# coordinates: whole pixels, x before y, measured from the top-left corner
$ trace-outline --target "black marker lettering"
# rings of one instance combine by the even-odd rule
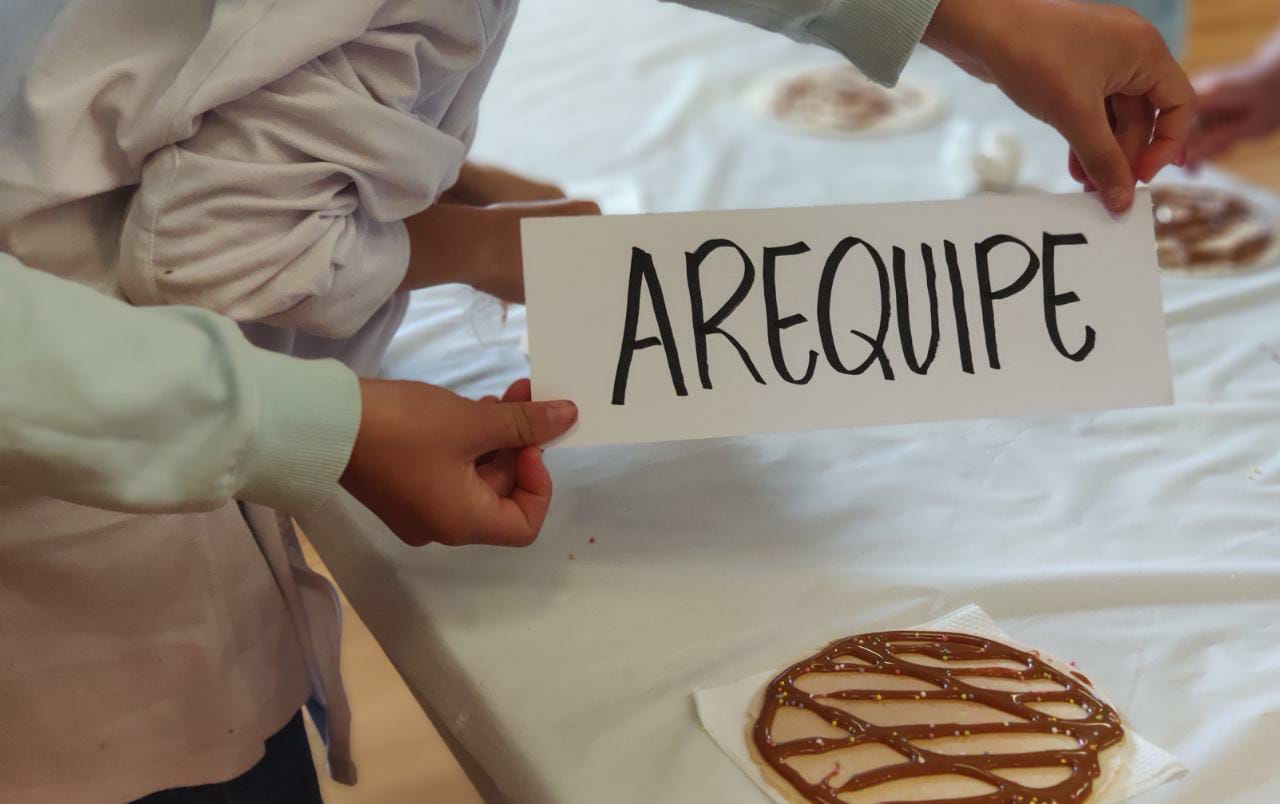
[[[952,241],[945,240],[944,249],[952,292],[952,300],[962,369],[965,373],[974,374],[974,369],[963,281],[960,271],[956,246]]]
[[[889,276],[882,258],[871,245],[858,238],[848,237],[839,242],[827,260],[820,281],[818,300],[818,321],[821,340],[826,358],[833,369],[843,374],[854,375],[864,373],[875,361],[880,363],[885,379],[893,381],[894,375],[883,346],[889,325],[891,311]],[[836,347],[831,320],[831,308],[833,288],[837,273],[846,255],[856,246],[863,246],[871,257],[877,270],[880,288],[881,319],[878,335],[873,338],[857,330],[850,331],[870,345],[871,353],[863,363],[852,369],[846,367],[841,360]]]
[[[1079,301],[1078,295],[1073,292],[1058,294],[1056,290],[1055,263],[1055,250],[1058,246],[1087,244],[1087,239],[1083,234],[1053,235],[1046,232],[1043,239],[1043,275],[1045,319],[1049,336],[1058,352],[1069,359],[1078,362],[1083,361],[1090,353],[1096,344],[1096,332],[1092,326],[1085,326],[1084,344],[1074,352],[1069,351],[1063,343],[1058,323],[1057,308]]]
[[[615,377],[612,400],[613,405],[625,405],[625,397],[630,368],[634,351],[658,345],[663,345],[676,396],[688,396],[680,363],[676,344],[662,290],[651,255],[641,249],[633,247],[627,299],[627,305],[622,344]],[[636,340],[642,280],[647,286],[660,336]]]
[[[917,374],[925,375],[936,356],[940,339],[938,301],[936,285],[936,272],[931,246],[921,243],[921,254],[924,265],[929,300],[931,332],[927,353],[923,362],[918,361],[915,351],[911,326],[906,271],[906,255],[904,249],[893,247],[894,284],[896,293],[898,328],[904,357],[910,369]]]
[[[726,338],[736,350],[754,379],[758,384],[765,384],[745,348],[731,335],[720,327],[745,299],[754,281],[755,269],[745,251],[733,242],[725,239],[716,239],[705,242],[697,251],[686,254],[686,264],[692,316],[696,354],[701,382],[704,389],[712,390],[708,362],[707,339],[710,334],[718,334]],[[738,286],[731,296],[711,318],[705,318],[700,277],[700,266],[714,250],[725,247],[734,248],[743,260],[743,274]]]
[[[807,367],[802,377],[797,380],[791,373],[786,364],[781,342],[781,334],[783,330],[807,321],[805,316],[798,314],[780,318],[779,314],[776,287],[776,261],[779,256],[792,256],[809,252],[809,246],[802,241],[788,246],[764,248],[763,277],[769,345],[772,359],[777,372],[786,382],[799,385],[807,384],[813,377],[819,356],[816,351],[810,350]]]
[[[994,301],[1010,297],[1027,287],[1039,269],[1041,263],[1035,252],[1024,242],[1010,235],[995,235],[977,244],[975,249],[985,337],[990,367],[994,369],[1000,369],[994,314]],[[989,255],[995,248],[1007,244],[1015,244],[1021,246],[1028,255],[1027,267],[1017,280],[1003,288],[996,290],[991,289]]]

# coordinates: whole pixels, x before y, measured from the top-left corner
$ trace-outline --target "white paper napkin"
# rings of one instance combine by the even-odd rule
[[[763,777],[757,764],[750,756],[745,736],[747,714],[756,694],[779,671],[770,670],[721,687],[695,690],[694,695],[697,712],[704,728],[721,749],[757,786],[769,799],[780,804],[788,804]],[[1155,788],[1186,773],[1187,769],[1174,757],[1134,732],[1129,724],[1125,723],[1126,734],[1133,747],[1131,756],[1098,804],[1117,804]],[[939,630],[971,634],[1006,642],[1016,647],[1018,643],[1002,631],[979,606],[970,605],[931,622],[914,627],[923,630]]]

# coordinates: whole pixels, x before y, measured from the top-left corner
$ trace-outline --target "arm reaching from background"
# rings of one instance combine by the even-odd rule
[[[1188,149],[1188,159],[1193,167],[1228,151],[1242,142],[1266,136],[1280,129],[1280,31],[1278,31],[1246,62],[1210,70],[1194,78],[1199,100],[1198,116]]]
[[[713,11],[839,51],[876,83],[893,85],[916,44],[922,41],[980,79],[993,83],[1029,114],[1055,127],[1070,145],[1072,174],[1089,188],[1098,188],[1108,208],[1122,212],[1132,204],[1135,180],[1148,181],[1166,165],[1182,161],[1194,113],[1194,91],[1153,25],[1130,10],[1079,0],[675,0],[681,4]]]
[[[839,52],[873,81],[888,86],[894,85],[933,17],[940,0],[665,0],[710,11],[780,33],[800,42],[823,45]]]

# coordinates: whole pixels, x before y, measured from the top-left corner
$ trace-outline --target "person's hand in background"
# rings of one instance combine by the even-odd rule
[[[432,542],[450,545],[482,544],[502,546],[526,546],[536,539],[550,505],[552,485],[538,446],[566,432],[577,419],[576,407],[567,401],[531,402],[528,380],[515,382],[502,400],[467,400],[445,389],[423,383],[361,379],[362,414],[359,431],[341,484],[385,523],[402,541],[417,546]]]
[[[520,220],[531,217],[553,217],[601,214],[598,205],[590,201],[561,199],[545,201],[502,203],[479,207],[459,204],[439,203],[406,220],[410,243],[410,262],[400,290],[411,290],[454,282],[464,283],[506,302],[524,303],[524,288]]]
[[[1263,137],[1280,129],[1280,35],[1276,35],[1252,58],[1244,63],[1217,68],[1196,76],[1193,82],[1198,95],[1198,114],[1188,145],[1188,162],[1193,168],[1227,151],[1243,141]]]
[[[1119,213],[1132,205],[1135,181],[1150,181],[1166,164],[1181,164],[1194,115],[1194,90],[1153,25],[1128,9],[1077,0],[942,0],[923,41],[980,79],[993,83],[1029,114],[1055,127],[1069,143],[1071,173],[1089,189],[1098,189],[1107,208]]]

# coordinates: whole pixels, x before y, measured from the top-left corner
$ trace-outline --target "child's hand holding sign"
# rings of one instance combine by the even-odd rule
[[[417,546],[432,542],[450,545],[481,544],[523,547],[535,541],[550,504],[551,482],[537,446],[563,434],[576,421],[577,411],[571,402],[531,402],[528,381],[514,383],[501,402],[467,400],[443,388],[414,382],[362,380],[363,411],[358,437],[341,483],[405,542]]]

